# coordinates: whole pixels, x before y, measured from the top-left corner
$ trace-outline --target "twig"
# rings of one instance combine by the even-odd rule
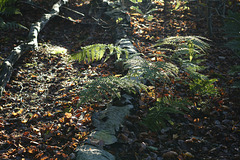
[[[77,11],[64,6],[62,7],[64,8],[78,14],[82,16],[86,16],[82,13]]]

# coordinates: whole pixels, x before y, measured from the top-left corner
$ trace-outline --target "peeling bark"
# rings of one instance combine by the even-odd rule
[[[11,77],[14,65],[23,54],[30,51],[34,50],[38,48],[38,40],[37,40],[39,32],[41,31],[51,18],[59,14],[59,8],[64,4],[68,2],[68,0],[59,0],[58,2],[54,4],[50,12],[46,14],[44,14],[40,20],[32,25],[30,29],[27,41],[14,48],[11,52],[11,54],[6,58],[1,67],[0,78],[0,96],[1,96],[3,91],[4,91],[6,85],[9,81]]]

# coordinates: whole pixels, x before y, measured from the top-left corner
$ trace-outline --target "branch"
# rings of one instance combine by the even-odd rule
[[[38,48],[38,42],[37,40],[39,32],[41,31],[51,18],[59,14],[59,8],[64,4],[68,2],[68,0],[59,0],[58,2],[54,4],[51,10],[48,14],[44,14],[40,20],[33,24],[32,25],[29,32],[28,39],[27,41],[14,48],[11,52],[11,53],[5,60],[2,65],[0,75],[0,96],[1,96],[3,91],[4,91],[6,85],[9,81],[11,77],[13,69],[13,66],[22,55],[27,52],[30,51],[34,50]]]
[[[33,7],[40,9],[46,12],[50,12],[50,11],[46,9],[31,2],[25,1],[21,1],[21,3],[24,3],[32,6]],[[68,18],[64,16],[57,14],[59,15],[55,15],[66,20],[76,23],[81,23],[78,21],[74,20],[70,18]],[[83,13],[73,10],[67,7],[63,6],[62,8],[64,8],[71,11],[72,12],[77,14],[81,16],[85,16]]]

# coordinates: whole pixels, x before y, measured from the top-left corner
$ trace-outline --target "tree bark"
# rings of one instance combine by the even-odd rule
[[[39,32],[41,31],[51,18],[59,14],[59,8],[64,4],[68,2],[68,0],[59,0],[58,2],[54,4],[50,12],[46,14],[44,14],[40,20],[33,24],[32,25],[30,29],[27,41],[14,48],[11,52],[11,54],[6,58],[1,67],[0,78],[0,96],[2,96],[2,92],[4,91],[6,85],[9,81],[11,77],[14,65],[23,54],[29,51],[34,50],[38,48],[38,40],[37,40]]]

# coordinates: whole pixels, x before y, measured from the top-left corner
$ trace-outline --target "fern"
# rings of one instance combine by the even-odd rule
[[[170,37],[163,40],[159,42],[154,46],[157,47],[163,47],[157,49],[162,50],[169,51],[170,55],[164,57],[168,58],[179,65],[181,69],[190,74],[190,78],[194,79],[197,78],[206,79],[206,76],[203,75],[198,72],[206,68],[198,65],[202,62],[206,60],[201,57],[205,55],[207,50],[210,46],[209,44],[204,41],[209,41],[208,39],[203,37],[197,36],[176,36],[174,37]]]
[[[162,62],[151,62],[151,63],[145,60],[142,60],[142,62],[139,62],[138,59],[128,59],[125,63],[125,64],[128,68],[130,65],[130,71],[129,69],[128,75],[132,77],[139,77],[139,80],[148,80],[151,84],[155,84],[156,81],[165,83],[169,82],[170,78],[168,77],[176,77],[178,72],[178,70],[177,66],[173,65],[172,63]]]
[[[0,16],[0,29],[5,29],[10,30],[24,28],[22,29],[30,30],[28,28],[18,23],[14,22],[4,22],[4,21]]]
[[[106,56],[105,61],[107,61],[112,55],[116,55],[116,58],[119,60],[123,52],[125,53],[125,57],[128,58],[128,54],[127,50],[121,48],[113,45],[111,44],[92,44],[94,45],[90,45],[80,48],[82,49],[81,51],[77,53],[72,55],[71,58],[73,60],[78,60],[79,62],[87,60],[89,62],[97,61],[102,59],[107,51],[108,49],[108,53]]]
[[[193,59],[194,58],[198,58],[203,53],[207,53],[204,51],[210,47],[208,43],[204,42],[204,40],[209,41],[209,39],[203,37],[197,36],[176,36],[172,37],[166,38],[156,44],[155,47],[162,46],[167,46],[168,48],[160,48],[160,50],[165,50],[173,52],[173,53],[170,57],[170,58],[175,59],[185,59],[183,60],[189,59],[190,63]],[[170,48],[174,48],[172,49],[168,49]]]
[[[143,120],[143,124],[144,124],[152,130],[155,131],[157,131],[165,127],[166,127],[167,124],[173,124],[173,122],[171,119],[171,115],[174,114],[184,114],[184,113],[189,111],[189,110],[186,105],[190,105],[190,101],[189,103],[186,99],[180,99],[169,97],[163,97],[162,99],[158,99],[158,101],[154,107],[150,108],[148,113],[146,117]]]
[[[17,7],[16,9],[16,4],[17,0],[0,0],[0,15],[10,16],[18,14],[21,14],[20,10]],[[14,22],[5,22],[1,16],[0,18],[0,29],[15,29],[22,28],[27,30],[29,29],[24,26],[18,23]]]
[[[18,8],[15,7],[15,5],[17,1],[18,0],[0,0],[0,14],[9,16],[10,15],[21,14],[21,13]]]
[[[225,32],[227,38],[228,36],[229,40],[226,44],[226,46],[233,50],[239,59],[240,55],[240,20],[239,22],[240,17],[240,13],[236,12],[232,12],[230,9],[228,12],[228,19],[225,21],[224,28],[223,28]],[[239,75],[240,71],[240,65],[238,64],[239,65],[232,66],[232,68],[229,72],[232,76],[236,76]],[[238,79],[237,78],[231,86],[231,88],[239,89],[240,87],[240,80]]]
[[[235,13],[229,10],[228,12],[228,16],[226,20],[223,28],[225,32],[226,36],[226,37],[230,38],[230,41],[226,43],[226,46],[230,48],[237,53],[238,56],[240,56],[240,23],[239,21],[240,17],[240,13],[235,12]]]
[[[125,68],[129,68],[128,76],[133,77],[138,77],[143,80],[145,79],[150,81],[152,84],[156,82],[155,81],[167,82],[169,80],[169,76],[175,77],[177,75],[178,71],[178,67],[171,63],[163,62],[150,62],[141,58],[138,57],[139,54],[135,54],[138,56],[131,55],[131,57],[124,63],[125,67],[124,65]]]
[[[192,80],[192,81],[189,85],[191,91],[195,94],[203,96],[216,96],[218,95],[218,91],[215,87],[213,83],[217,81],[217,79],[199,79],[201,78],[197,79]]]
[[[80,98],[80,103],[78,104],[81,104],[89,102],[99,101],[103,101],[103,99],[109,100],[113,98],[120,98],[121,96],[121,91],[127,91],[125,92],[136,94],[138,90],[142,89],[147,90],[145,85],[125,77],[117,78],[119,77],[110,76],[108,77],[101,77],[91,82],[90,82],[86,85],[84,90],[82,91],[81,92],[79,96]]]
[[[189,78],[192,79],[207,79],[207,76],[204,75],[198,72],[200,71],[206,68],[207,67],[197,65],[188,61],[188,60],[182,62],[182,67],[184,70],[185,71],[189,74]]]

